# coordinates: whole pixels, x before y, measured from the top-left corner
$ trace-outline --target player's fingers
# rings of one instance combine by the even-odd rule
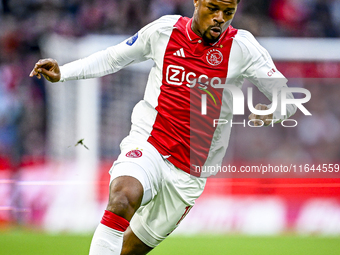
[[[60,74],[53,72],[55,71],[50,71],[43,68],[42,69],[41,67],[40,72],[47,80],[52,82],[56,82],[60,80]]]
[[[262,120],[262,124],[260,124],[266,126],[270,125],[273,114],[269,114],[271,115],[264,115],[258,116],[258,119]],[[257,107],[258,110],[268,110],[268,106],[263,104],[258,104]]]
[[[262,104],[257,104],[255,107],[256,110],[267,110],[268,108],[266,105]]]
[[[255,116],[252,112],[248,117],[249,120],[253,122],[254,126],[255,124],[255,120],[254,122]]]
[[[264,120],[264,126],[267,126],[271,124],[271,120],[267,118]]]
[[[254,122],[255,127],[256,126],[263,126],[263,120],[261,119],[257,120]]]
[[[29,77],[37,76],[40,80],[41,77],[39,73],[38,69],[36,69],[34,68],[29,75]]]
[[[41,75],[38,73],[36,73],[35,76],[39,79],[41,79]]]
[[[263,126],[267,117],[267,114],[266,116],[262,115],[257,115],[253,113],[251,113],[248,118],[254,123],[254,126]],[[266,105],[262,104],[257,104],[255,107],[256,110],[266,110],[269,108]]]
[[[251,113],[248,117],[249,120],[253,120],[255,118],[255,114],[253,113]]]
[[[39,78],[38,75],[39,71],[40,72],[39,70],[42,64],[41,65],[41,60],[40,60],[36,63],[35,63],[34,67],[31,72],[29,76],[32,77],[35,75]]]
[[[49,59],[40,59],[36,64],[36,66],[41,67],[47,65],[53,65],[53,59],[47,58]]]
[[[40,71],[41,68],[50,69],[54,67],[56,61],[52,59],[48,58],[49,59],[41,59],[37,62],[36,62],[34,67],[31,72],[29,76],[32,77],[34,75],[38,76],[37,75]]]
[[[54,72],[52,71],[47,70],[44,68],[40,68],[39,67],[38,72],[44,75],[45,77],[45,75],[50,77],[54,77]]]
[[[262,126],[266,124],[264,124],[265,122],[266,117],[267,119],[267,115],[257,115],[253,114],[256,116],[253,118],[259,120],[253,123],[255,124],[253,125],[258,126]],[[255,107],[256,110],[266,110],[269,108],[266,105],[262,104],[257,104]]]
[[[258,126],[262,125],[262,122],[257,120],[258,118],[256,117],[258,116],[253,113],[251,113],[248,117],[248,119],[252,121],[254,126]]]
[[[257,104],[255,107],[256,110],[262,110],[261,104]],[[260,119],[261,115],[258,115],[254,114],[254,119]]]

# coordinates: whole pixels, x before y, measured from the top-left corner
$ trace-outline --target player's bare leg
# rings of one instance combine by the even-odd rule
[[[123,239],[123,235],[128,226],[133,215],[140,206],[143,198],[143,186],[138,180],[133,177],[127,176],[120,176],[113,180],[110,186],[109,202],[101,222],[97,228],[92,240],[90,251],[90,255],[117,255],[121,254]],[[128,238],[130,244],[132,239]],[[129,253],[132,254],[141,254],[139,253]]]
[[[152,250],[153,248],[150,247],[143,243],[133,232],[129,226],[125,232],[124,231],[123,248],[121,254],[122,255],[142,255],[146,254]]]
[[[124,218],[128,221],[130,221],[132,217],[135,212],[140,206],[142,201],[143,195],[143,187],[141,183],[135,178],[130,176],[120,176],[113,180],[110,186],[109,201],[106,210],[110,211]]]

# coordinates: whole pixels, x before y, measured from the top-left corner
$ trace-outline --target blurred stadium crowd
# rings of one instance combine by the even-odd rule
[[[193,12],[192,0],[13,0],[1,0],[0,5],[0,159],[0,169],[10,168],[15,169],[24,164],[43,161],[46,151],[46,105],[45,80],[29,79],[28,75],[35,61],[42,57],[39,45],[41,38],[47,34],[52,33],[73,37],[79,37],[89,34],[133,34],[144,25],[165,14],[179,14],[191,17]],[[233,24],[237,28],[244,28],[252,32],[255,36],[294,37],[340,37],[340,0],[242,0]],[[301,123],[301,127],[296,136],[310,151],[306,151],[306,157],[317,157],[317,153],[313,150],[313,146],[324,142],[326,146],[318,149],[324,155],[323,149],[327,148],[331,152],[327,154],[334,159],[339,158],[340,154],[339,142],[340,112],[330,111],[333,100],[337,100],[336,93],[330,94],[315,86],[311,94],[318,95],[317,105],[312,105],[314,113],[318,121]],[[288,140],[289,132],[285,130],[286,136],[272,138],[273,142],[280,140],[291,144],[295,138]],[[297,157],[302,157],[292,151],[290,146],[281,146],[281,150],[286,150]],[[309,126],[319,124],[318,128],[312,133],[305,133]],[[249,146],[249,154],[259,144],[254,140],[254,146]],[[241,158],[248,156],[247,152],[243,152]],[[332,130],[327,129],[331,124]]]

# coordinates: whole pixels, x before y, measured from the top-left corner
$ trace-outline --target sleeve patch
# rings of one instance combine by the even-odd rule
[[[136,34],[129,38],[126,42],[127,45],[132,46],[138,38],[138,33],[136,33]]]

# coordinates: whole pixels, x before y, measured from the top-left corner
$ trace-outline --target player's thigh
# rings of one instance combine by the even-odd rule
[[[162,157],[152,145],[145,140],[135,135],[130,135],[122,141],[120,148],[121,152],[118,158],[114,163],[109,172],[111,176],[110,183],[116,178],[122,176],[130,176],[139,180],[143,187],[144,191],[143,199],[141,204],[144,205],[150,201],[158,192],[162,178],[162,168],[166,166]]]
[[[173,167],[169,167],[168,169],[164,169],[164,177],[161,188],[156,196],[147,204],[139,208],[133,217],[130,225],[132,230],[137,237],[148,246],[154,248],[175,230],[180,223],[189,212],[196,200],[202,194],[206,180],[193,177],[182,171]]]

